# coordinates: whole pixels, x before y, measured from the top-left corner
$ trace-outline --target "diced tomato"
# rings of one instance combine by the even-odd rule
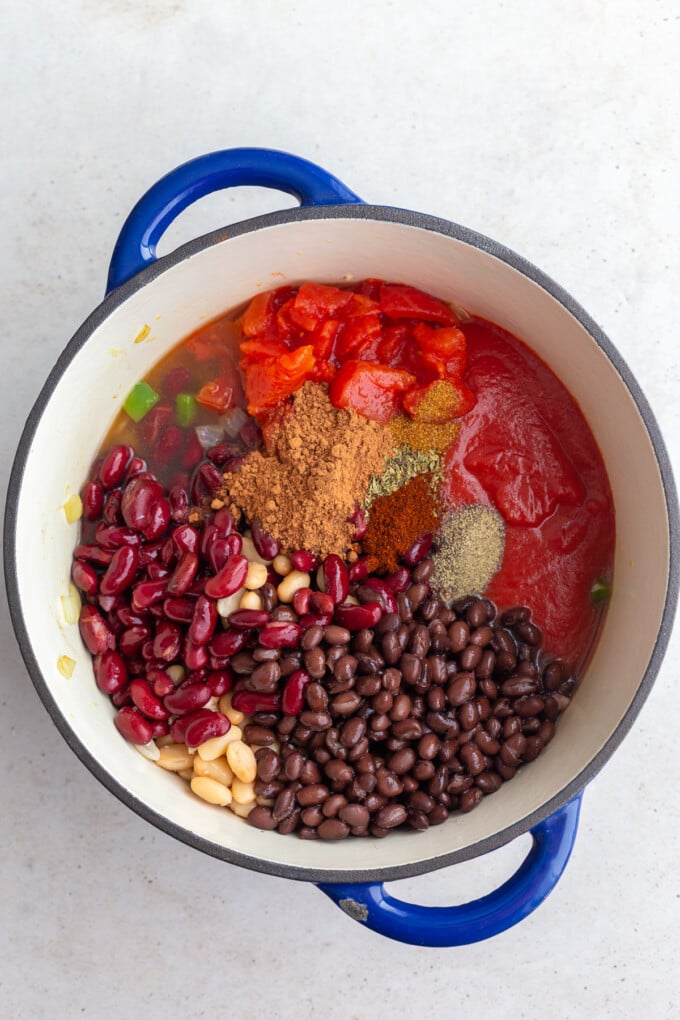
[[[208,338],[198,333],[186,342],[186,347],[198,361],[207,361],[217,357],[219,353],[217,346]]]
[[[383,281],[375,278],[367,278],[360,283],[355,289],[355,293],[367,296],[378,303],[380,294],[380,289],[383,284]]]
[[[341,363],[350,358],[358,360],[356,352],[360,345],[367,341],[376,341],[376,346],[381,337],[381,325],[379,313],[370,313],[370,314],[350,319],[342,325],[337,337],[335,349],[335,357]]]
[[[276,313],[276,334],[279,339],[290,346],[294,340],[300,333],[300,327],[291,319],[291,312],[295,298],[289,298],[281,306]]]
[[[446,376],[457,380],[461,379],[465,370],[467,355],[466,339],[464,334],[458,327],[445,327],[438,329],[419,323],[413,327],[413,335],[423,355],[423,360],[432,367],[440,377]],[[441,371],[437,370],[440,365]]]
[[[334,364],[327,360],[317,360],[312,377],[315,382],[324,383],[329,383],[333,378],[337,370]]]
[[[398,410],[402,394],[411,388],[415,382],[414,375],[400,370],[356,360],[349,360],[340,366],[329,386],[329,396],[334,406],[342,408],[352,408],[363,416],[383,424],[388,423]]]
[[[366,315],[372,312],[380,312],[380,306],[378,301],[369,296],[357,293],[352,293],[350,301],[344,309],[344,318],[349,318]]]
[[[458,381],[438,379],[424,385],[411,388],[402,400],[405,412],[419,420],[435,424],[443,424],[467,413],[476,403],[476,395],[466,386]],[[429,406],[425,403],[429,396]],[[437,394],[436,400],[432,398]]]
[[[403,359],[410,335],[409,327],[402,325],[391,325],[384,328],[383,337],[378,347],[378,353],[381,363],[391,367],[404,368]]]
[[[402,318],[419,319],[444,325],[452,326],[457,324],[456,317],[450,308],[441,301],[416,288],[404,285],[388,284],[382,284],[380,288],[380,305],[382,312],[391,318],[396,319]]]
[[[325,319],[336,314],[350,302],[353,296],[351,292],[331,286],[308,282],[300,286],[289,312],[291,320],[301,328],[311,332]]]
[[[312,345],[305,345],[276,358],[267,358],[260,362],[249,365],[246,370],[246,392],[249,413],[257,417],[264,410],[273,406],[291,395],[306,381],[312,377],[315,365],[315,360]]]
[[[332,355],[334,343],[340,324],[339,319],[328,319],[317,327],[312,334],[310,338],[313,349],[317,360],[328,360]]]
[[[242,318],[242,328],[245,335],[250,338],[261,337],[274,332],[275,315],[272,306],[272,291],[258,294],[252,299]]]
[[[205,383],[196,396],[197,402],[202,405],[220,413],[226,412],[232,404],[233,396],[233,388],[224,380],[220,379],[216,379]]]
[[[279,340],[258,338],[241,342],[240,346],[241,356],[241,365],[244,369],[249,363],[260,361],[266,358],[277,358],[286,353],[289,349],[286,344]]]

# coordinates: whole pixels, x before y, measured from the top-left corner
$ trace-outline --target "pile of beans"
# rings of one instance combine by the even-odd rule
[[[96,682],[118,709],[115,722],[122,735],[163,768],[179,773],[205,801],[230,807],[258,828],[324,839],[385,834],[401,826],[421,830],[444,821],[452,810],[469,811],[538,755],[553,736],[556,718],[568,706],[574,683],[562,663],[543,655],[541,634],[524,606],[498,614],[490,600],[472,597],[448,606],[430,591],[430,535],[416,541],[395,573],[381,578],[369,575],[366,557],[348,563],[331,554],[321,563],[305,549],[282,555],[278,543],[252,522],[251,532],[239,533],[227,508],[192,515],[187,488],[164,489],[129,446],[118,446],[109,452],[83,490],[83,535],[74,555],[72,578],[84,596],[79,631],[93,656]]]

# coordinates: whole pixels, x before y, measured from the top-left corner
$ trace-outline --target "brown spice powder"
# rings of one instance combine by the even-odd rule
[[[308,382],[294,395],[292,410],[273,431],[269,451],[254,451],[246,457],[237,473],[225,475],[224,489],[217,496],[236,505],[251,520],[258,517],[265,531],[276,537],[287,550],[305,549],[324,556],[333,553],[344,556],[351,550],[354,527],[348,519],[365,497],[372,476],[382,471],[386,459],[394,452],[390,429],[348,410],[335,408],[329,400],[326,386]]]

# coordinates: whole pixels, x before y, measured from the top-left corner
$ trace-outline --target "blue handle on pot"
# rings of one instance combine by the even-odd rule
[[[434,947],[449,947],[465,945],[484,940],[502,932],[516,924],[538,907],[556,885],[568,862],[576,836],[582,793],[531,830],[533,845],[527,857],[512,877],[492,893],[477,900],[451,907],[424,907],[402,901],[386,892],[382,883],[349,884],[322,884],[318,887],[333,900],[351,917],[380,934],[407,944]]]
[[[385,892],[383,883],[322,884],[318,886],[348,914],[376,932],[408,944],[437,947],[465,945],[492,937],[516,924],[534,910],[554,888],[566,866],[577,834],[581,794],[531,830],[533,847],[517,872],[496,891],[471,903],[450,907],[424,907],[403,902]],[[335,177],[313,163],[281,151],[256,148],[236,148],[207,154],[185,163],[162,178],[138,201],[124,224],[112,255],[107,285],[107,293],[133,277],[156,260],[156,246],[171,223],[188,205],[213,192],[233,186],[263,186],[295,195],[303,206],[362,204],[362,200]]]
[[[129,280],[156,259],[156,248],[163,234],[180,213],[190,205],[212,192],[236,186],[259,186],[282,191],[293,195],[305,206],[348,204],[361,204],[362,200],[331,174],[309,161],[281,151],[259,148],[234,148],[203,155],[181,165],[154,184],[136,204],[123,226],[112,255],[107,284],[107,293]]]

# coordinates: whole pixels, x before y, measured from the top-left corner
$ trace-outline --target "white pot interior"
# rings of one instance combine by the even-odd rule
[[[211,852],[233,854],[273,870],[306,869],[307,875],[344,870],[368,874],[413,865],[420,871],[457,852],[464,857],[477,842],[488,840],[536,812],[573,782],[599,753],[626,715],[650,660],[662,618],[669,570],[669,529],[663,485],[656,457],[641,415],[616,369],[577,319],[543,288],[497,257],[459,239],[405,223],[346,216],[285,221],[222,239],[169,267],[117,306],[94,330],[57,383],[35,430],[16,508],[16,560],[19,597],[32,652],[50,694],[77,740],[125,792],[174,826],[209,843]],[[198,326],[248,299],[259,290],[306,279],[338,283],[370,276],[407,282],[448,300],[454,300],[520,336],[553,368],[579,402],[603,453],[613,491],[617,522],[614,594],[596,652],[571,707],[558,724],[557,736],[536,761],[473,812],[422,833],[393,834],[386,840],[349,840],[333,845],[258,831],[227,811],[198,801],[182,780],[153,766],[121,738],[112,724],[114,709],[94,684],[90,657],[80,641],[77,625],[64,625],[58,598],[67,591],[76,527],[67,524],[61,506],[70,493],[78,491],[100,442],[131,386],[170,348]],[[62,654],[77,660],[74,675],[66,680],[56,667]],[[147,324],[151,330],[144,342],[134,342]]]

